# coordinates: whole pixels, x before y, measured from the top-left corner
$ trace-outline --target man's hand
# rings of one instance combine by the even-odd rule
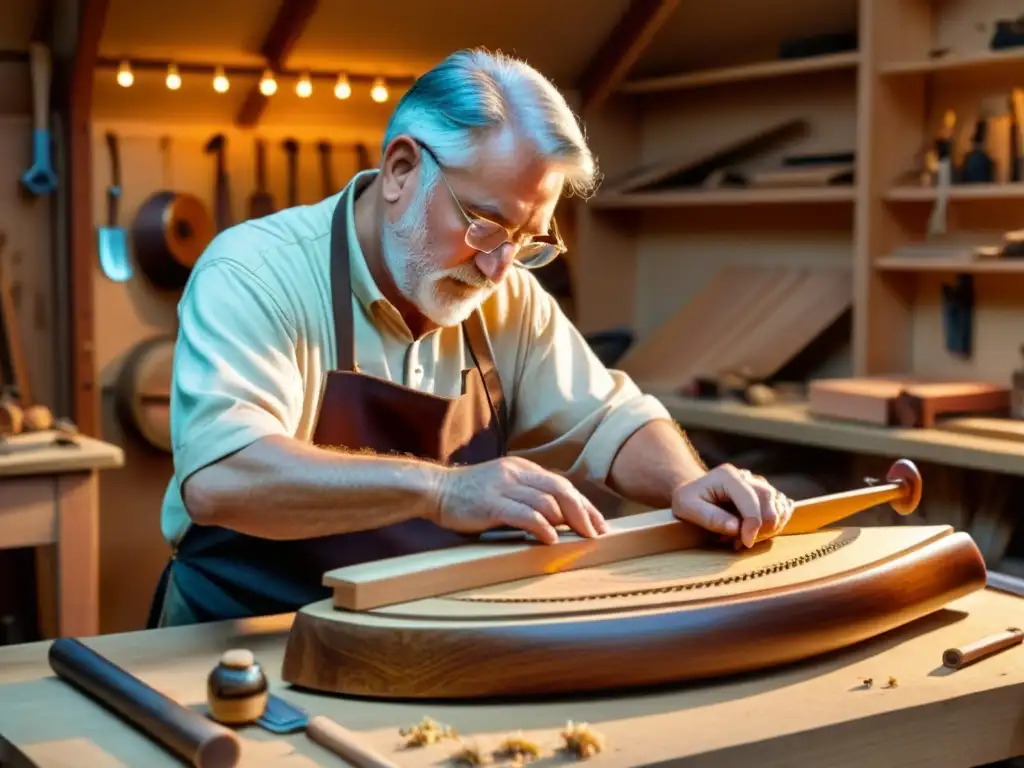
[[[598,510],[569,480],[525,459],[514,457],[507,457],[476,465],[444,468],[440,485],[439,501],[433,521],[444,528],[464,533],[477,533],[503,525],[514,527],[528,532],[544,543],[553,544],[559,539],[555,526],[565,524],[581,536],[594,537],[607,531],[607,524]]]
[[[713,469],[697,479],[679,487],[673,496],[672,507],[675,516],[711,531],[738,538],[744,546],[750,547],[758,540],[772,537],[782,531],[788,523],[793,511],[793,503],[763,478],[725,463]],[[731,509],[722,509],[723,504]]]

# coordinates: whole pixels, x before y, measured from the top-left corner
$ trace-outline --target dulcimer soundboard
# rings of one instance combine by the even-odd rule
[[[922,495],[922,479],[912,461],[895,461],[885,478],[851,491],[798,501],[786,530],[747,549],[721,543],[721,537],[675,518],[671,510],[657,510],[610,521],[611,532],[592,540],[567,532],[553,545],[513,536],[336,569],[323,576],[333,596],[300,609],[290,631],[282,672],[284,681],[317,691],[389,699],[459,699],[531,697],[626,689],[716,677],[778,666],[855,644],[925,616],[986,585],[986,565],[971,536],[943,525],[838,526],[855,513],[886,503],[903,516],[915,512]]]

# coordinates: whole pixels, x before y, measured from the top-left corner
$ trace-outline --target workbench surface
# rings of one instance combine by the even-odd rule
[[[204,709],[206,676],[226,648],[249,647],[266,668],[275,692],[312,713],[327,715],[361,736],[366,744],[403,766],[442,766],[459,745],[449,741],[418,749],[401,750],[398,730],[428,716],[452,726],[485,749],[494,747],[504,736],[519,730],[543,746],[546,755],[533,765],[563,765],[574,761],[558,751],[560,730],[568,720],[593,724],[607,739],[606,751],[586,764],[594,766],[698,765],[703,766],[909,766],[972,766],[1024,754],[1024,646],[1017,646],[953,673],[941,666],[942,651],[1024,623],[1024,599],[989,589],[956,601],[943,611],[883,637],[813,661],[740,678],[627,695],[517,703],[391,703],[357,700],[300,692],[281,684],[278,676],[292,615],[88,638],[84,642],[157,689],[188,705]],[[179,761],[53,676],[46,660],[48,641],[0,649],[0,736],[42,766],[87,765],[92,768],[177,766]],[[250,726],[243,730],[248,766],[341,766],[346,764],[301,733],[281,737]],[[896,687],[885,687],[891,675]]]

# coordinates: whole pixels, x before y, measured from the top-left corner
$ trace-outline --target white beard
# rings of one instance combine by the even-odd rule
[[[428,189],[419,192],[399,221],[392,225],[384,223],[382,237],[382,248],[384,261],[399,291],[430,320],[439,326],[446,327],[459,325],[469,317],[495,289],[494,285],[485,279],[472,264],[464,264],[447,269],[430,266],[442,262],[429,238],[425,217],[425,207],[430,197]],[[440,283],[444,278],[454,279],[477,288],[473,294],[455,293]]]

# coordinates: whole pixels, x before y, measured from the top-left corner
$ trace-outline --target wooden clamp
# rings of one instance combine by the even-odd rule
[[[558,542],[548,545],[529,540],[480,542],[443,550],[412,554],[335,569],[324,574],[323,584],[334,589],[333,604],[338,608],[360,611],[521,579],[617,562],[633,558],[695,548],[712,543],[718,536],[675,517],[670,508],[609,521],[609,532],[592,540],[573,533],[562,533]],[[884,481],[851,491],[795,501],[793,515],[781,535],[810,533],[879,504],[888,503],[898,514],[909,515],[919,506],[923,483],[915,464],[903,458],[892,465]]]

